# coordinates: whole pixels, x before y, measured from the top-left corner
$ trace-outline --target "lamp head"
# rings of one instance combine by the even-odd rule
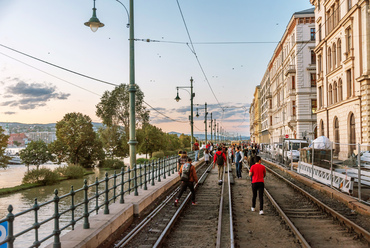
[[[176,95],[175,99],[178,103],[181,99],[178,94],[178,90],[177,92],[177,97]]]
[[[90,27],[90,29],[94,32],[96,32],[97,31],[99,27],[104,27],[104,24],[100,22],[96,15],[95,0],[94,1],[93,14],[89,21],[84,23],[84,25]]]

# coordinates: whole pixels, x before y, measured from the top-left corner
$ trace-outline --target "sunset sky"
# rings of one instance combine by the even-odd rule
[[[145,94],[145,102],[172,119],[168,119],[148,106],[151,111],[151,123],[168,132],[173,131],[191,133],[188,118],[190,111],[190,95],[184,90],[179,90],[181,101],[176,103],[176,86],[190,86],[190,77],[194,79],[195,104],[208,104],[208,112],[230,133],[237,133],[249,136],[249,120],[248,109],[253,97],[255,86],[259,84],[278,41],[280,40],[293,13],[312,7],[309,0],[270,0],[262,1],[240,0],[170,0],[135,0],[135,38],[156,40],[153,42],[135,41],[135,58],[136,82]],[[115,0],[96,0],[97,16],[106,26],[94,33],[84,25],[92,15],[93,0],[0,0],[0,122],[51,123],[59,121],[68,112],[80,112],[90,116],[94,122],[102,122],[95,114],[96,107],[103,92],[114,90],[113,86],[80,76],[53,66],[51,64],[117,85],[129,82],[129,30],[126,26],[128,19],[125,9]],[[204,111],[199,110],[200,117],[195,119],[194,133],[204,133]],[[195,50],[194,53],[177,3],[179,3]],[[128,0],[120,1],[129,8]]]

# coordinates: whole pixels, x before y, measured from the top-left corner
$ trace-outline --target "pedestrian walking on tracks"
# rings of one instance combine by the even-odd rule
[[[184,163],[186,163],[188,158],[187,153],[186,151],[182,151],[182,152],[179,159],[178,160],[177,167],[177,171],[179,171],[181,167]]]
[[[242,173],[241,175],[242,169],[242,162],[244,158],[243,159],[243,154],[242,154],[240,146],[236,148],[235,158],[235,162],[237,178],[242,178]]]
[[[209,151],[207,150],[205,150],[204,155],[204,159],[207,166],[209,165],[210,157]]]
[[[256,156],[257,162],[257,163],[252,166],[249,172],[249,176],[252,176],[252,193],[253,191],[252,204],[251,211],[255,211],[257,192],[258,190],[258,194],[260,205],[260,210],[259,214],[262,215],[264,214],[263,209],[263,204],[264,184],[264,178],[266,175],[266,167],[261,164],[261,160],[260,156]]]
[[[223,154],[221,147],[218,147],[218,150],[214,156],[214,163],[213,168],[214,168],[216,163],[217,163],[218,169],[218,173],[219,185],[223,184],[222,183],[222,177],[224,169],[225,166],[226,168],[226,157],[224,152]]]
[[[197,205],[196,200],[195,202],[195,197],[194,182],[197,184],[198,180],[196,172],[195,167],[191,164],[192,160],[191,158],[187,158],[187,162],[182,165],[179,171],[180,178],[181,182],[181,188],[179,193],[175,201],[174,205],[177,206],[182,195],[186,190],[188,187],[191,192],[192,200],[192,205]]]
[[[199,144],[197,140],[195,140],[195,143],[193,145],[193,151],[195,151],[195,161],[198,161],[199,148]]]

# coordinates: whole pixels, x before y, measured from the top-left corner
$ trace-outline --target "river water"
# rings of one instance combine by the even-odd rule
[[[93,171],[96,173],[85,176],[84,179],[75,179],[62,181],[57,184],[49,186],[38,187],[3,196],[0,196],[0,219],[5,218],[8,213],[7,209],[9,205],[13,205],[13,214],[17,214],[30,208],[34,205],[36,197],[39,204],[52,200],[55,195],[53,190],[58,189],[58,197],[67,194],[71,191],[71,185],[76,190],[83,187],[83,181],[87,178],[88,185],[94,183],[97,177],[102,180],[107,172],[109,176],[113,175],[114,171],[101,171],[97,168]],[[0,188],[9,187],[20,185],[24,174],[27,170],[27,167],[23,165],[12,165],[5,170],[0,169]],[[18,233],[32,226],[35,221],[35,211],[31,211],[15,219],[14,224],[14,234]],[[15,239],[14,247],[27,247],[31,246],[35,238],[35,231],[32,230]],[[44,207],[41,207],[38,213],[38,222],[48,219],[54,214],[54,204],[52,203]],[[41,226],[39,230],[39,241],[52,233],[54,226],[53,220]],[[60,201],[59,208],[59,212],[66,210],[71,206],[71,199],[68,197]],[[71,213],[69,212],[61,216],[60,221],[60,228],[71,222]],[[75,197],[75,204],[79,203],[83,201],[83,192],[78,192]],[[75,219],[83,215],[83,206],[76,208]],[[45,164],[41,166],[52,169],[56,168],[60,165],[50,164]],[[89,203],[89,211],[95,207],[95,201]],[[53,241],[52,237],[40,247],[44,247]],[[104,196],[99,197],[99,204],[103,204]],[[94,187],[89,192],[89,198],[94,194]],[[62,235],[71,230],[71,226],[62,232]],[[104,185],[100,185],[100,191],[104,190]],[[128,164],[128,159],[125,159],[125,164]],[[78,224],[84,223],[81,219]],[[29,169],[34,169],[31,165]],[[117,178],[117,183],[121,182]],[[94,211],[91,215],[95,215]],[[110,182],[110,187],[113,185]]]

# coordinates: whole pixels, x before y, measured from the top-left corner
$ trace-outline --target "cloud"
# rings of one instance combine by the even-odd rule
[[[57,92],[57,87],[50,84],[31,83],[27,83],[17,78],[12,78],[14,79],[7,78],[7,82],[8,81],[17,83],[6,87],[6,95],[3,96],[3,98],[12,98],[12,100],[7,101],[0,103],[0,106],[17,107],[23,110],[33,109],[45,106],[48,101],[57,99],[58,100],[66,100],[71,95],[68,93]]]
[[[3,114],[8,115],[12,115],[16,114],[16,112],[6,111],[8,112],[3,112]]]

